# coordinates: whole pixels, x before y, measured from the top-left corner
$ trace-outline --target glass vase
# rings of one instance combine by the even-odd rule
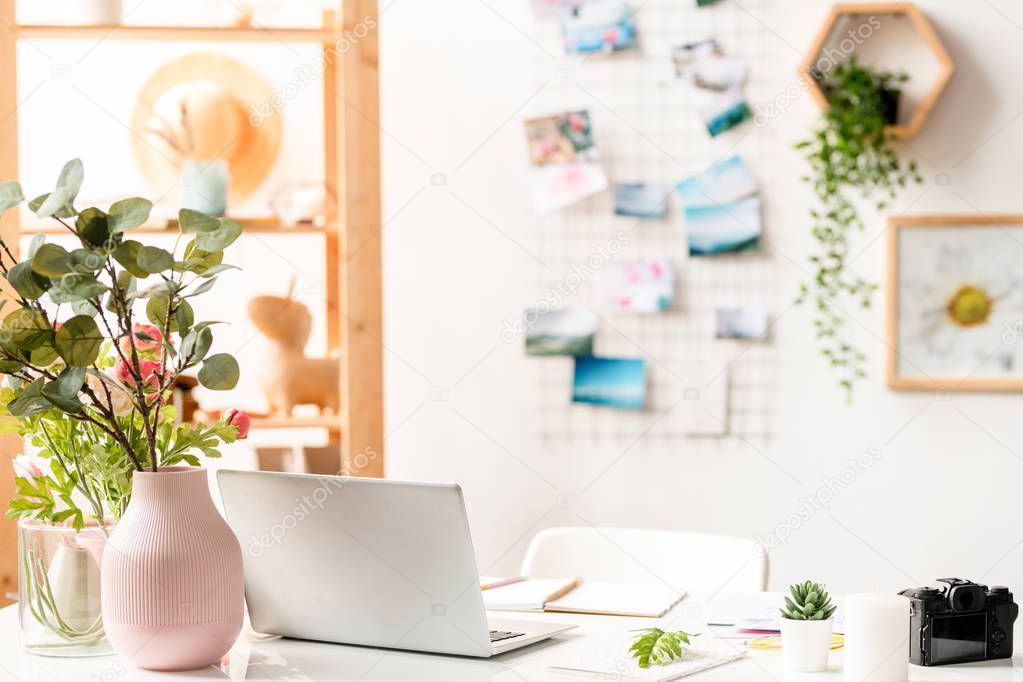
[[[72,527],[54,525],[32,520],[20,520],[18,526],[19,552],[19,625],[22,647],[30,653],[49,656],[76,657],[108,655],[113,653],[105,636],[101,614],[100,573],[102,553],[113,525],[87,527],[77,533]]]

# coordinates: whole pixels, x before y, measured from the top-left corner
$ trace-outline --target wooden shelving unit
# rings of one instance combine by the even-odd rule
[[[0,0],[0,179],[18,178],[17,42],[55,39],[280,43],[313,43],[321,46],[327,59],[323,76],[325,184],[336,199],[337,210],[325,217],[327,227],[283,226],[274,218],[241,219],[244,232],[270,234],[323,233],[326,274],[328,348],[341,351],[341,412],[338,416],[281,418],[268,416],[253,420],[256,428],[326,428],[342,454],[336,470],[360,476],[382,476],[384,467],[380,256],[380,155],[378,43],[377,30],[355,31],[358,25],[378,26],[378,0],[340,0],[336,11],[325,12],[322,27],[300,28],[156,26],[70,26],[16,25],[15,0]],[[0,520],[0,604],[5,593],[16,591],[17,542],[15,522]],[[0,219],[0,236],[15,249],[21,234],[39,231],[33,224],[21,225],[18,211],[10,211]],[[7,499],[13,492],[12,467],[0,465],[0,499]],[[0,451],[9,458],[23,448],[17,437],[0,436]],[[159,234],[175,226],[162,221],[139,229],[140,234]],[[355,32],[360,39],[347,42],[343,56],[335,53],[337,40]],[[365,463],[358,470],[352,463],[358,461]],[[55,232],[49,225],[41,231]]]

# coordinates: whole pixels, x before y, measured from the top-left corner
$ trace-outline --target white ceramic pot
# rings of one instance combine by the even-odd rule
[[[781,618],[782,651],[785,670],[793,672],[820,672],[826,670],[830,651],[833,622],[830,618],[823,621],[807,621]]]
[[[63,4],[63,20],[66,25],[115,25],[120,23],[122,16],[122,0],[65,0]]]

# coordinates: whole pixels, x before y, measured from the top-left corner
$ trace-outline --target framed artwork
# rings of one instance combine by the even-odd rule
[[[887,382],[890,388],[910,390],[977,391],[1023,391],[1023,215],[936,215],[891,217],[888,222],[887,337]]]

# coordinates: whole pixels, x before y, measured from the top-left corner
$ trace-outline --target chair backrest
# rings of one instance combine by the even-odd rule
[[[766,552],[754,541],[735,537],[664,530],[586,527],[555,527],[540,532],[531,540],[520,572],[527,577],[581,577],[585,580],[639,584],[665,584],[680,591],[699,592],[758,592],[766,589],[767,573]]]

